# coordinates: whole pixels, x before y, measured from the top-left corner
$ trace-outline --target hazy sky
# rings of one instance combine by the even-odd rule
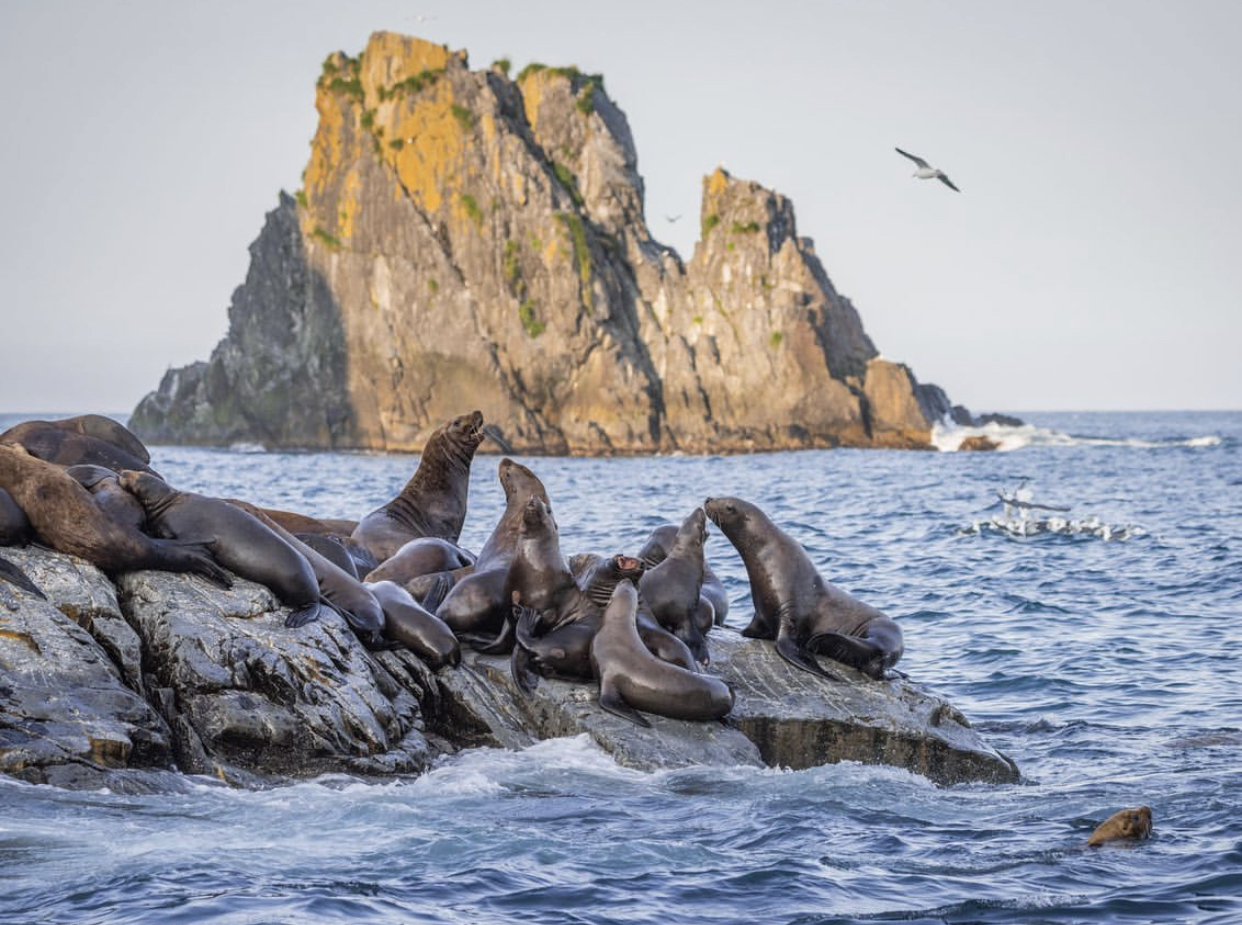
[[[314,83],[328,51],[359,52],[374,29],[402,31],[468,50],[475,69],[503,56],[600,72],[635,132],[651,231],[689,258],[697,232],[702,177],[717,165],[788,195],[837,288],[854,300],[877,347],[974,410],[1240,408],[1242,387],[1242,3],[1232,2],[710,2],[261,2],[73,2],[0,1],[0,102],[6,126],[0,152],[5,211],[0,227],[0,411],[129,411],[170,366],[207,358],[226,329],[229,298],[246,273],[249,246],[281,189],[298,189],[315,126]],[[914,178],[895,144],[943,168],[963,192]]]

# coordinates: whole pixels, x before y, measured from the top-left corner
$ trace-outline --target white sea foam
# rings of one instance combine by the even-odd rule
[[[1070,447],[1093,446],[1138,448],[1142,449],[1186,447],[1197,448],[1214,447],[1221,444],[1222,438],[1216,435],[1205,435],[1182,439],[1152,440],[1137,438],[1117,438],[1070,434],[1029,424],[1018,426],[1007,426],[993,423],[980,427],[966,427],[941,423],[932,428],[931,442],[939,451],[956,452],[964,440],[971,437],[983,437],[995,443],[997,451],[1009,451],[1031,446],[1061,446]]]

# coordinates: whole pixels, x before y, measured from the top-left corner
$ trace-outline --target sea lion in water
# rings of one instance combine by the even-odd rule
[[[700,593],[704,603],[700,605],[698,621],[703,632],[707,633],[713,625],[723,625],[729,611],[729,599],[722,581],[714,572],[704,555],[704,573],[702,586]],[[680,526],[676,524],[665,524],[654,529],[637,554],[637,558],[643,561],[648,568],[654,568],[662,562],[675,542]],[[707,604],[711,607],[711,621],[707,626],[703,626],[707,610]]]
[[[370,550],[381,564],[412,539],[428,536],[441,538],[456,543],[460,536],[466,514],[470,467],[474,454],[485,436],[481,411],[460,416],[433,432],[422,452],[418,469],[395,498],[363,518],[351,535],[353,539]]]
[[[736,498],[706,499],[706,513],[736,548],[746,567],[756,614],[742,635],[753,638],[775,639],[778,654],[795,666],[836,681],[841,678],[824,670],[811,653],[823,654],[855,668],[874,679],[882,680],[903,654],[902,629],[883,613],[835,587],[822,578],[800,544],[774,524],[757,506]]]
[[[530,497],[535,496],[547,504],[548,498],[544,486],[531,470],[507,457],[499,463],[498,476],[505,494],[506,508],[492,533],[478,554],[472,573],[458,581],[435,612],[460,638],[464,633],[493,638],[500,632],[510,612],[512,602],[505,599],[504,592],[509,566],[515,553],[523,512]]]
[[[21,508],[7,491],[0,489],[0,546],[16,546],[25,545],[33,534],[29,519]]]
[[[417,602],[398,583],[386,581],[368,582],[364,585],[380,603],[385,617],[384,638],[406,645],[434,670],[460,663],[460,645],[449,627]]]
[[[215,560],[235,574],[268,587],[283,604],[294,609],[287,619],[287,625],[299,625],[319,616],[320,590],[314,571],[301,552],[249,513],[223,500],[175,489],[159,478],[148,473],[126,470],[119,474],[121,486],[135,496],[146,511],[149,528],[165,538],[194,539],[211,543]]]
[[[440,572],[450,572],[474,564],[475,556],[450,541],[432,537],[421,537],[405,544],[392,556],[381,563],[365,576],[367,581],[393,581],[402,586],[417,577]]]
[[[1087,842],[1088,847],[1098,847],[1113,840],[1129,840],[1136,841],[1148,838],[1152,830],[1152,813],[1150,807],[1145,805],[1135,808],[1121,810],[1107,819],[1094,830]]]
[[[641,710],[677,719],[704,721],[723,718],[733,708],[734,696],[730,688],[719,678],[686,670],[660,660],[650,653],[639,637],[635,622],[638,603],[638,592],[629,580],[619,583],[604,614],[603,623],[591,643],[591,659],[595,675],[599,680],[599,705],[605,710],[642,726],[649,726],[650,722],[637,711]]]
[[[706,536],[706,516],[702,508],[696,508],[683,522],[668,553],[658,566],[646,569],[638,583],[639,594],[659,624],[683,641],[700,664],[708,664],[709,656],[702,623],[698,618],[704,569],[703,546]],[[712,626],[709,618],[706,626]]]
[[[0,445],[0,487],[9,493],[28,518],[38,539],[57,551],[82,557],[109,574],[144,569],[157,569],[178,572],[193,572],[225,587],[232,585],[228,575],[213,560],[201,542],[178,543],[153,538],[115,521],[101,510],[88,491],[60,467],[36,458],[19,447]]]
[[[125,469],[151,472],[149,452],[138,438],[117,422],[99,415],[86,415],[57,421],[29,421],[19,424],[0,435],[0,444],[17,444],[25,447],[32,456],[66,467],[83,464],[101,465],[114,471]]]
[[[146,519],[145,511],[140,502],[130,493],[121,486],[118,473],[102,466],[86,464],[69,467],[66,472],[90,492],[97,505],[107,514],[115,520],[137,530],[143,530]]]

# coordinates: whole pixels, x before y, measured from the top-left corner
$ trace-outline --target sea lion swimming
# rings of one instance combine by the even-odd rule
[[[753,638],[775,639],[778,654],[797,667],[836,681],[841,678],[824,670],[811,653],[823,654],[882,681],[904,652],[901,628],[883,613],[824,581],[801,545],[772,522],[757,506],[736,498],[706,499],[706,513],[736,548],[746,567],[756,614],[742,635]]]
[[[1098,847],[1111,841],[1122,840],[1138,841],[1148,838],[1152,830],[1152,813],[1150,807],[1144,805],[1136,808],[1120,810],[1102,823],[1094,830],[1087,842],[1088,847]]]
[[[249,513],[223,500],[175,489],[159,478],[148,473],[126,470],[119,474],[121,486],[136,497],[146,511],[149,528],[165,538],[192,539],[211,543],[215,560],[235,574],[268,587],[283,604],[294,609],[286,624],[299,625],[319,615],[320,592],[314,571],[301,552]]]
[[[709,656],[702,623],[698,618],[704,569],[703,546],[706,536],[706,516],[702,508],[696,508],[683,522],[668,553],[656,567],[646,569],[638,583],[639,594],[659,624],[683,641],[700,664],[708,664]],[[713,624],[709,615],[707,622],[708,629]]]
[[[599,680],[599,705],[605,710],[642,726],[651,725],[639,710],[677,719],[705,721],[722,718],[731,711],[734,701],[733,691],[718,677],[691,672],[660,660],[650,653],[639,637],[635,622],[638,603],[638,592],[629,580],[618,584],[604,613],[603,623],[591,643],[591,659],[595,675]]]
[[[213,560],[201,542],[181,543],[152,538],[115,521],[104,513],[85,489],[59,466],[36,458],[19,447],[0,445],[0,489],[6,490],[28,518],[35,535],[44,544],[58,551],[86,559],[109,574],[144,569],[157,569],[178,572],[193,572],[225,587],[232,585],[228,575]]]
[[[423,450],[417,470],[395,498],[363,518],[352,534],[352,539],[369,549],[381,564],[409,541],[421,537],[437,537],[456,543],[460,536],[466,514],[470,466],[478,446],[485,437],[482,412],[459,416],[433,433]]]
[[[127,469],[151,472],[149,452],[135,435],[118,422],[100,415],[84,415],[57,421],[26,421],[0,434],[0,444],[17,444],[25,447],[32,456],[66,467],[83,464],[99,465],[115,471]]]

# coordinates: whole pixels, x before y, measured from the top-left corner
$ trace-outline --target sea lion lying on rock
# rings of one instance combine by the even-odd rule
[[[756,615],[742,635],[754,638],[775,639],[777,652],[792,665],[835,681],[841,678],[824,670],[811,653],[825,654],[877,680],[882,680],[904,652],[901,628],[883,613],[824,581],[800,544],[773,523],[759,508],[738,498],[706,499],[705,511],[737,549],[748,573]]]
[[[59,466],[36,458],[20,447],[0,445],[0,489],[7,491],[29,520],[35,535],[41,542],[58,551],[86,559],[108,574],[146,569],[196,573],[224,587],[231,587],[231,579],[214,561],[200,538],[179,542],[152,538],[109,517],[95,502],[91,494]]]
[[[100,415],[91,414],[55,421],[26,421],[0,434],[0,444],[15,444],[23,446],[33,456],[65,467],[83,464],[101,465],[114,471],[126,469],[154,472],[149,466],[150,458],[148,450],[135,435],[118,422]]]

